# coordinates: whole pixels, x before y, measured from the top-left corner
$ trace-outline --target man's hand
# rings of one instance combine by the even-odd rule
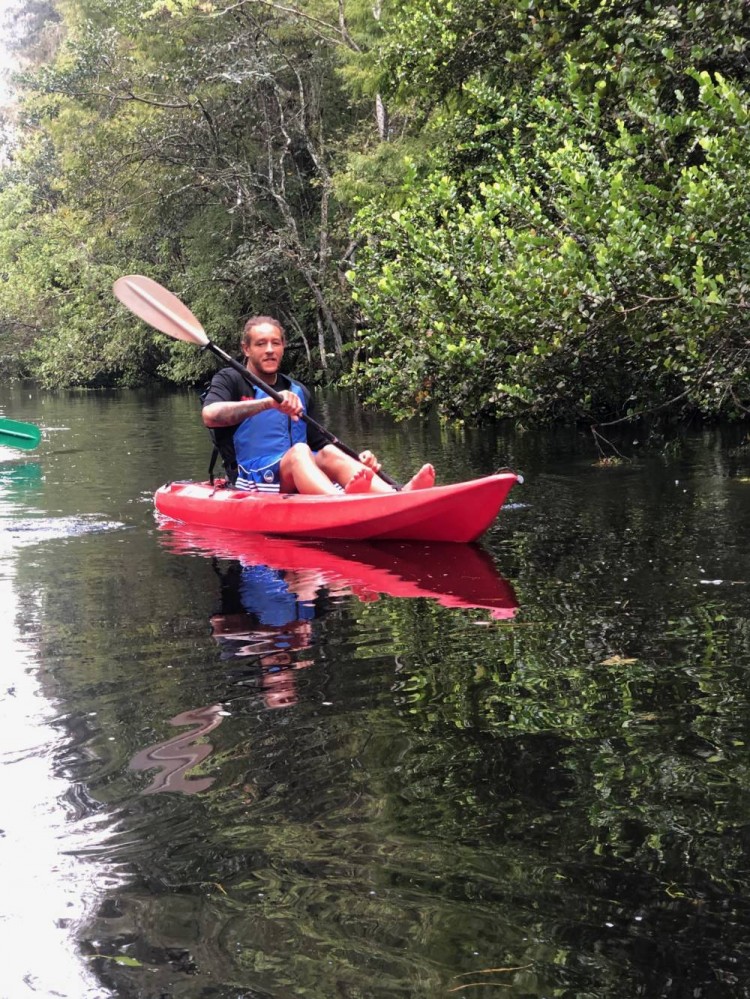
[[[280,393],[282,398],[281,402],[275,403],[277,407],[284,414],[289,416],[295,421],[299,419],[303,411],[303,407],[301,399],[293,392],[285,390]]]
[[[359,461],[364,465],[376,473],[380,470],[381,464],[373,453],[369,450],[365,450],[359,454]]]

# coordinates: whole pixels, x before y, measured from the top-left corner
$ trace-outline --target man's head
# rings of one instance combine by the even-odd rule
[[[246,358],[248,366],[258,376],[264,379],[270,377],[274,380],[284,354],[285,344],[285,336],[284,329],[278,321],[268,316],[253,316],[248,320],[243,329],[241,344],[242,351]]]

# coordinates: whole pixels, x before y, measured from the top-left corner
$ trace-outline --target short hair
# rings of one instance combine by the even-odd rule
[[[286,343],[285,331],[283,327],[277,320],[272,317],[263,315],[257,315],[249,318],[243,328],[241,339],[242,346],[250,344],[251,333],[258,325],[268,324],[274,327],[279,331],[283,343]]]

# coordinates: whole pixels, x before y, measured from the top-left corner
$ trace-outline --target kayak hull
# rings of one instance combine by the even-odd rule
[[[411,491],[328,496],[292,494],[262,494],[215,486],[205,482],[173,482],[160,487],[155,494],[155,508],[165,516],[184,523],[254,533],[306,538],[357,540],[410,540],[466,543],[476,540],[494,521],[518,476],[509,472],[463,482]]]

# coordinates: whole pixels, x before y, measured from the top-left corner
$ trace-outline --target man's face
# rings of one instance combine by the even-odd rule
[[[278,328],[269,323],[262,323],[250,329],[249,342],[244,342],[242,346],[243,352],[248,361],[248,366],[261,378],[266,376],[273,377],[277,372],[284,354],[284,339]]]

